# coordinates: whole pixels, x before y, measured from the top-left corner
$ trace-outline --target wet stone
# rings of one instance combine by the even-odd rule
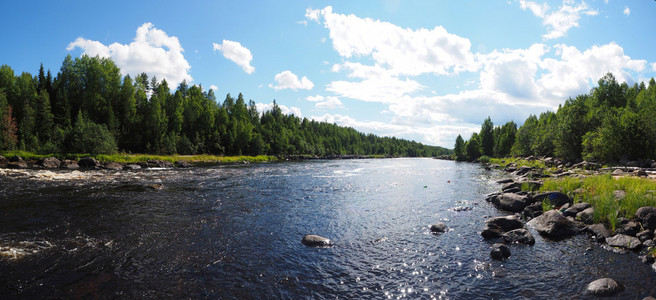
[[[311,247],[328,247],[333,245],[333,244],[331,240],[317,235],[308,235],[304,236],[301,242],[305,245]]]
[[[618,283],[614,280],[610,278],[602,278],[592,282],[587,286],[586,290],[587,294],[598,296],[610,296],[618,293],[622,291],[623,287]]]

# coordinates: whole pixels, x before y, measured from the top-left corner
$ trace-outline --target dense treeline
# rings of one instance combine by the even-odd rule
[[[105,153],[122,152],[159,154],[276,155],[302,154],[307,155],[341,155],[345,154],[411,156],[436,156],[448,153],[445,148],[426,146],[416,142],[361,133],[353,129],[283,114],[275,103],[270,111],[259,114],[252,100],[247,103],[241,93],[235,100],[229,93],[222,103],[218,103],[212,90],[205,91],[199,86],[181,82],[173,94],[165,79],[160,81],[143,73],[133,79],[129,76],[122,77],[119,69],[111,59],[85,56],[73,59],[69,54],[64,60],[58,74],[54,77],[41,66],[37,77],[25,72],[17,76],[7,64],[0,67],[0,151],[17,149],[40,153]]]
[[[612,74],[608,73],[598,81],[598,86],[592,89],[589,94],[582,95],[569,99],[554,112],[547,111],[538,116],[532,115],[527,118],[522,126],[518,128],[513,122],[494,128],[490,118],[485,120],[479,133],[474,133],[466,143],[460,135],[456,140],[455,147],[455,157],[459,160],[476,160],[482,155],[493,157],[516,156],[550,156],[572,161],[582,160],[605,162],[615,162],[645,159],[656,159],[656,82],[652,77],[647,88],[644,83],[631,85],[618,83]]]

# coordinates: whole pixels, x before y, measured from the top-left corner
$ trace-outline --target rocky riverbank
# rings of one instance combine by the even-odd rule
[[[531,245],[535,241],[526,227],[531,227],[544,237],[556,241],[563,240],[578,234],[586,234],[610,251],[637,253],[636,262],[650,263],[656,272],[656,206],[645,206],[638,208],[633,216],[618,217],[613,229],[608,223],[594,223],[595,207],[589,203],[573,201],[572,195],[556,190],[538,192],[545,178],[556,178],[573,177],[582,178],[595,175],[610,174],[614,177],[629,176],[652,178],[656,176],[656,165],[653,161],[635,162],[628,162],[621,166],[613,167],[602,167],[598,164],[587,162],[580,162],[575,164],[567,163],[551,158],[528,158],[524,162],[532,162],[533,166],[512,163],[504,165],[498,164],[485,164],[488,169],[496,168],[506,172],[510,175],[508,179],[498,181],[502,186],[501,191],[487,195],[486,200],[502,211],[509,212],[508,216],[488,219],[481,233],[484,239],[494,239],[506,244],[518,243]],[[588,292],[594,295],[606,295],[620,292],[619,288],[605,290],[601,286],[598,290]],[[621,202],[626,195],[624,190],[613,191],[614,197],[613,201]],[[491,256],[496,259],[505,259],[498,254],[498,244],[492,251]],[[594,290],[598,284],[591,284],[589,288]]]
[[[102,162],[90,157],[82,158],[78,160],[61,160],[54,157],[48,157],[37,160],[24,160],[19,156],[15,156],[8,158],[0,156],[0,168],[27,169],[53,169],[76,170],[80,169],[85,170],[134,170],[152,168],[172,168],[176,167],[185,168],[193,166],[185,161],[177,161],[174,163],[161,160],[150,160],[141,162],[129,163],[107,162]]]

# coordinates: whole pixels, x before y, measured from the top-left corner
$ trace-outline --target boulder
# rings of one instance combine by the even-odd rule
[[[496,197],[497,197],[502,193],[494,192],[496,193],[491,193],[487,195],[485,200],[488,202],[493,202],[494,204]]]
[[[58,159],[54,157],[49,157],[39,160],[37,164],[45,168],[52,169],[56,169],[60,167],[61,161]]]
[[[101,165],[99,161],[93,158],[89,157],[84,157],[86,158],[83,158],[78,161],[78,165],[83,168],[93,168],[100,167],[100,165]]]
[[[329,239],[316,235],[307,235],[303,237],[302,242],[304,245],[312,247],[328,247],[333,245],[332,241]]]
[[[550,210],[535,218],[528,222],[527,224],[534,227],[540,234],[552,239],[563,239],[578,234],[581,230],[579,225],[563,216],[558,210]]]
[[[21,159],[20,161],[12,161],[8,162],[7,167],[7,168],[16,169],[24,169],[28,167],[27,163]]]
[[[504,193],[498,196],[497,196],[493,203],[500,209],[512,212],[522,212],[526,206],[532,203],[528,196],[512,193]]]
[[[124,166],[124,169],[127,170],[137,170],[141,169],[141,166],[137,164],[128,164]]]
[[[485,222],[484,228],[481,234],[485,239],[496,238],[501,236],[505,232],[524,227],[523,223],[515,216],[506,216],[504,217],[497,217],[489,219]]]
[[[615,169],[611,174],[614,176],[622,176],[624,175],[624,171],[621,169]]]
[[[158,160],[150,160],[146,163],[148,163],[148,167],[153,168],[173,168],[174,166],[174,164],[170,162],[166,161]]]
[[[636,219],[645,229],[654,230],[656,229],[656,207],[650,206],[646,206],[638,209],[635,214]]]
[[[588,284],[586,288],[586,293],[590,295],[599,296],[609,296],[614,295],[622,291],[623,287],[618,283],[614,280],[610,278],[602,278],[594,281]]]
[[[123,164],[118,163],[114,162],[108,162],[103,165],[103,168],[108,170],[112,170],[116,171],[117,170],[121,170],[124,168]]]
[[[594,209],[593,207],[589,207],[581,211],[576,214],[576,218],[587,224],[589,224],[593,223]]]
[[[633,172],[633,175],[637,177],[647,177],[648,175],[649,174],[645,171],[647,170],[642,169],[638,169]]]
[[[538,202],[536,202],[524,208],[523,215],[525,219],[529,219],[529,220],[538,216],[542,214],[543,210],[542,203]]]
[[[598,224],[593,224],[586,227],[586,231],[590,234],[594,236],[595,239],[599,242],[603,242],[612,235],[609,229],[607,229],[605,225],[600,223],[596,223]]]
[[[70,170],[76,170],[80,168],[77,161],[73,160],[63,160],[60,164],[60,168]]]
[[[507,179],[497,180],[496,183],[501,184],[506,184],[514,182],[514,180],[509,178]]]
[[[575,216],[580,212],[586,209],[591,207],[592,206],[588,203],[582,202],[584,203],[578,203],[574,204],[568,208],[563,212],[563,215],[567,217],[570,216],[574,217]]]
[[[636,236],[641,230],[641,228],[639,224],[635,221],[628,221],[630,222],[622,223],[615,231],[615,233],[619,234],[623,234],[631,236]]]
[[[441,233],[446,232],[447,228],[447,227],[444,223],[440,222],[439,223],[431,225],[430,228],[431,232],[437,233]]]
[[[606,241],[609,246],[623,248],[631,250],[639,250],[642,244],[638,238],[630,236],[623,234],[616,234],[616,235],[606,239]]]
[[[652,231],[647,229],[642,231],[637,234],[636,235],[636,236],[640,241],[644,243],[645,241],[653,239],[654,236]]]
[[[520,182],[511,182],[502,186],[502,191],[505,192],[509,190],[513,190],[517,189],[521,190],[522,183]]]
[[[176,166],[180,168],[191,168],[192,166],[189,162],[185,161],[177,161],[175,162],[175,166]]]
[[[535,240],[531,233],[525,228],[520,228],[503,233],[501,236],[507,243],[515,243],[531,245],[535,244]]]
[[[626,192],[622,190],[617,190],[613,191],[614,200],[619,201],[625,198],[626,196]]]
[[[5,168],[9,162],[9,160],[3,156],[0,156],[0,168]]]
[[[13,156],[8,159],[10,163],[11,162],[24,162],[23,158],[19,156],[15,155]]]
[[[502,260],[507,258],[511,256],[511,253],[509,247],[503,244],[499,243],[496,243],[491,246],[490,258],[497,260]]]
[[[551,191],[553,192],[547,192],[538,194],[534,196],[533,195],[533,200],[537,202],[549,201],[549,203],[555,207],[560,207],[565,204],[568,203],[572,203],[572,200],[565,194],[561,192],[555,191]]]
[[[515,175],[520,176],[524,175],[533,170],[533,168],[532,167],[524,166],[515,171]]]

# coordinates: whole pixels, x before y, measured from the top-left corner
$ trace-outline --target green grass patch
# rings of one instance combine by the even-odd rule
[[[545,170],[546,166],[543,161],[539,160],[532,160],[530,161],[522,158],[510,157],[504,158],[490,158],[490,163],[499,165],[504,168],[509,165],[514,163],[518,168],[526,166],[536,168],[541,168]]]
[[[628,177],[614,178],[609,174],[592,176],[582,178],[574,178],[570,177],[557,179],[548,179],[543,182],[543,186],[540,189],[541,192],[552,191],[560,191],[568,195],[573,199],[574,203],[583,202],[589,203],[595,208],[594,218],[594,222],[601,222],[605,223],[614,230],[617,224],[617,219],[620,217],[633,218],[637,209],[644,206],[656,206],[656,181],[646,178]],[[615,191],[621,191],[625,194],[624,198],[618,199],[615,194]]]
[[[138,154],[128,154],[124,153],[118,154],[104,154],[94,155],[82,153],[74,154],[36,154],[24,151],[10,151],[0,153],[0,155],[4,156],[8,158],[16,155],[21,157],[25,160],[36,160],[48,157],[56,157],[60,159],[71,159],[78,160],[85,157],[92,157],[100,161],[105,162],[132,163],[145,162],[151,160],[157,160],[168,161],[173,163],[179,161],[185,161],[191,163],[216,163],[223,164],[248,162],[253,163],[271,162],[279,160],[276,157],[263,155],[255,156],[226,156],[204,155],[160,155]]]

